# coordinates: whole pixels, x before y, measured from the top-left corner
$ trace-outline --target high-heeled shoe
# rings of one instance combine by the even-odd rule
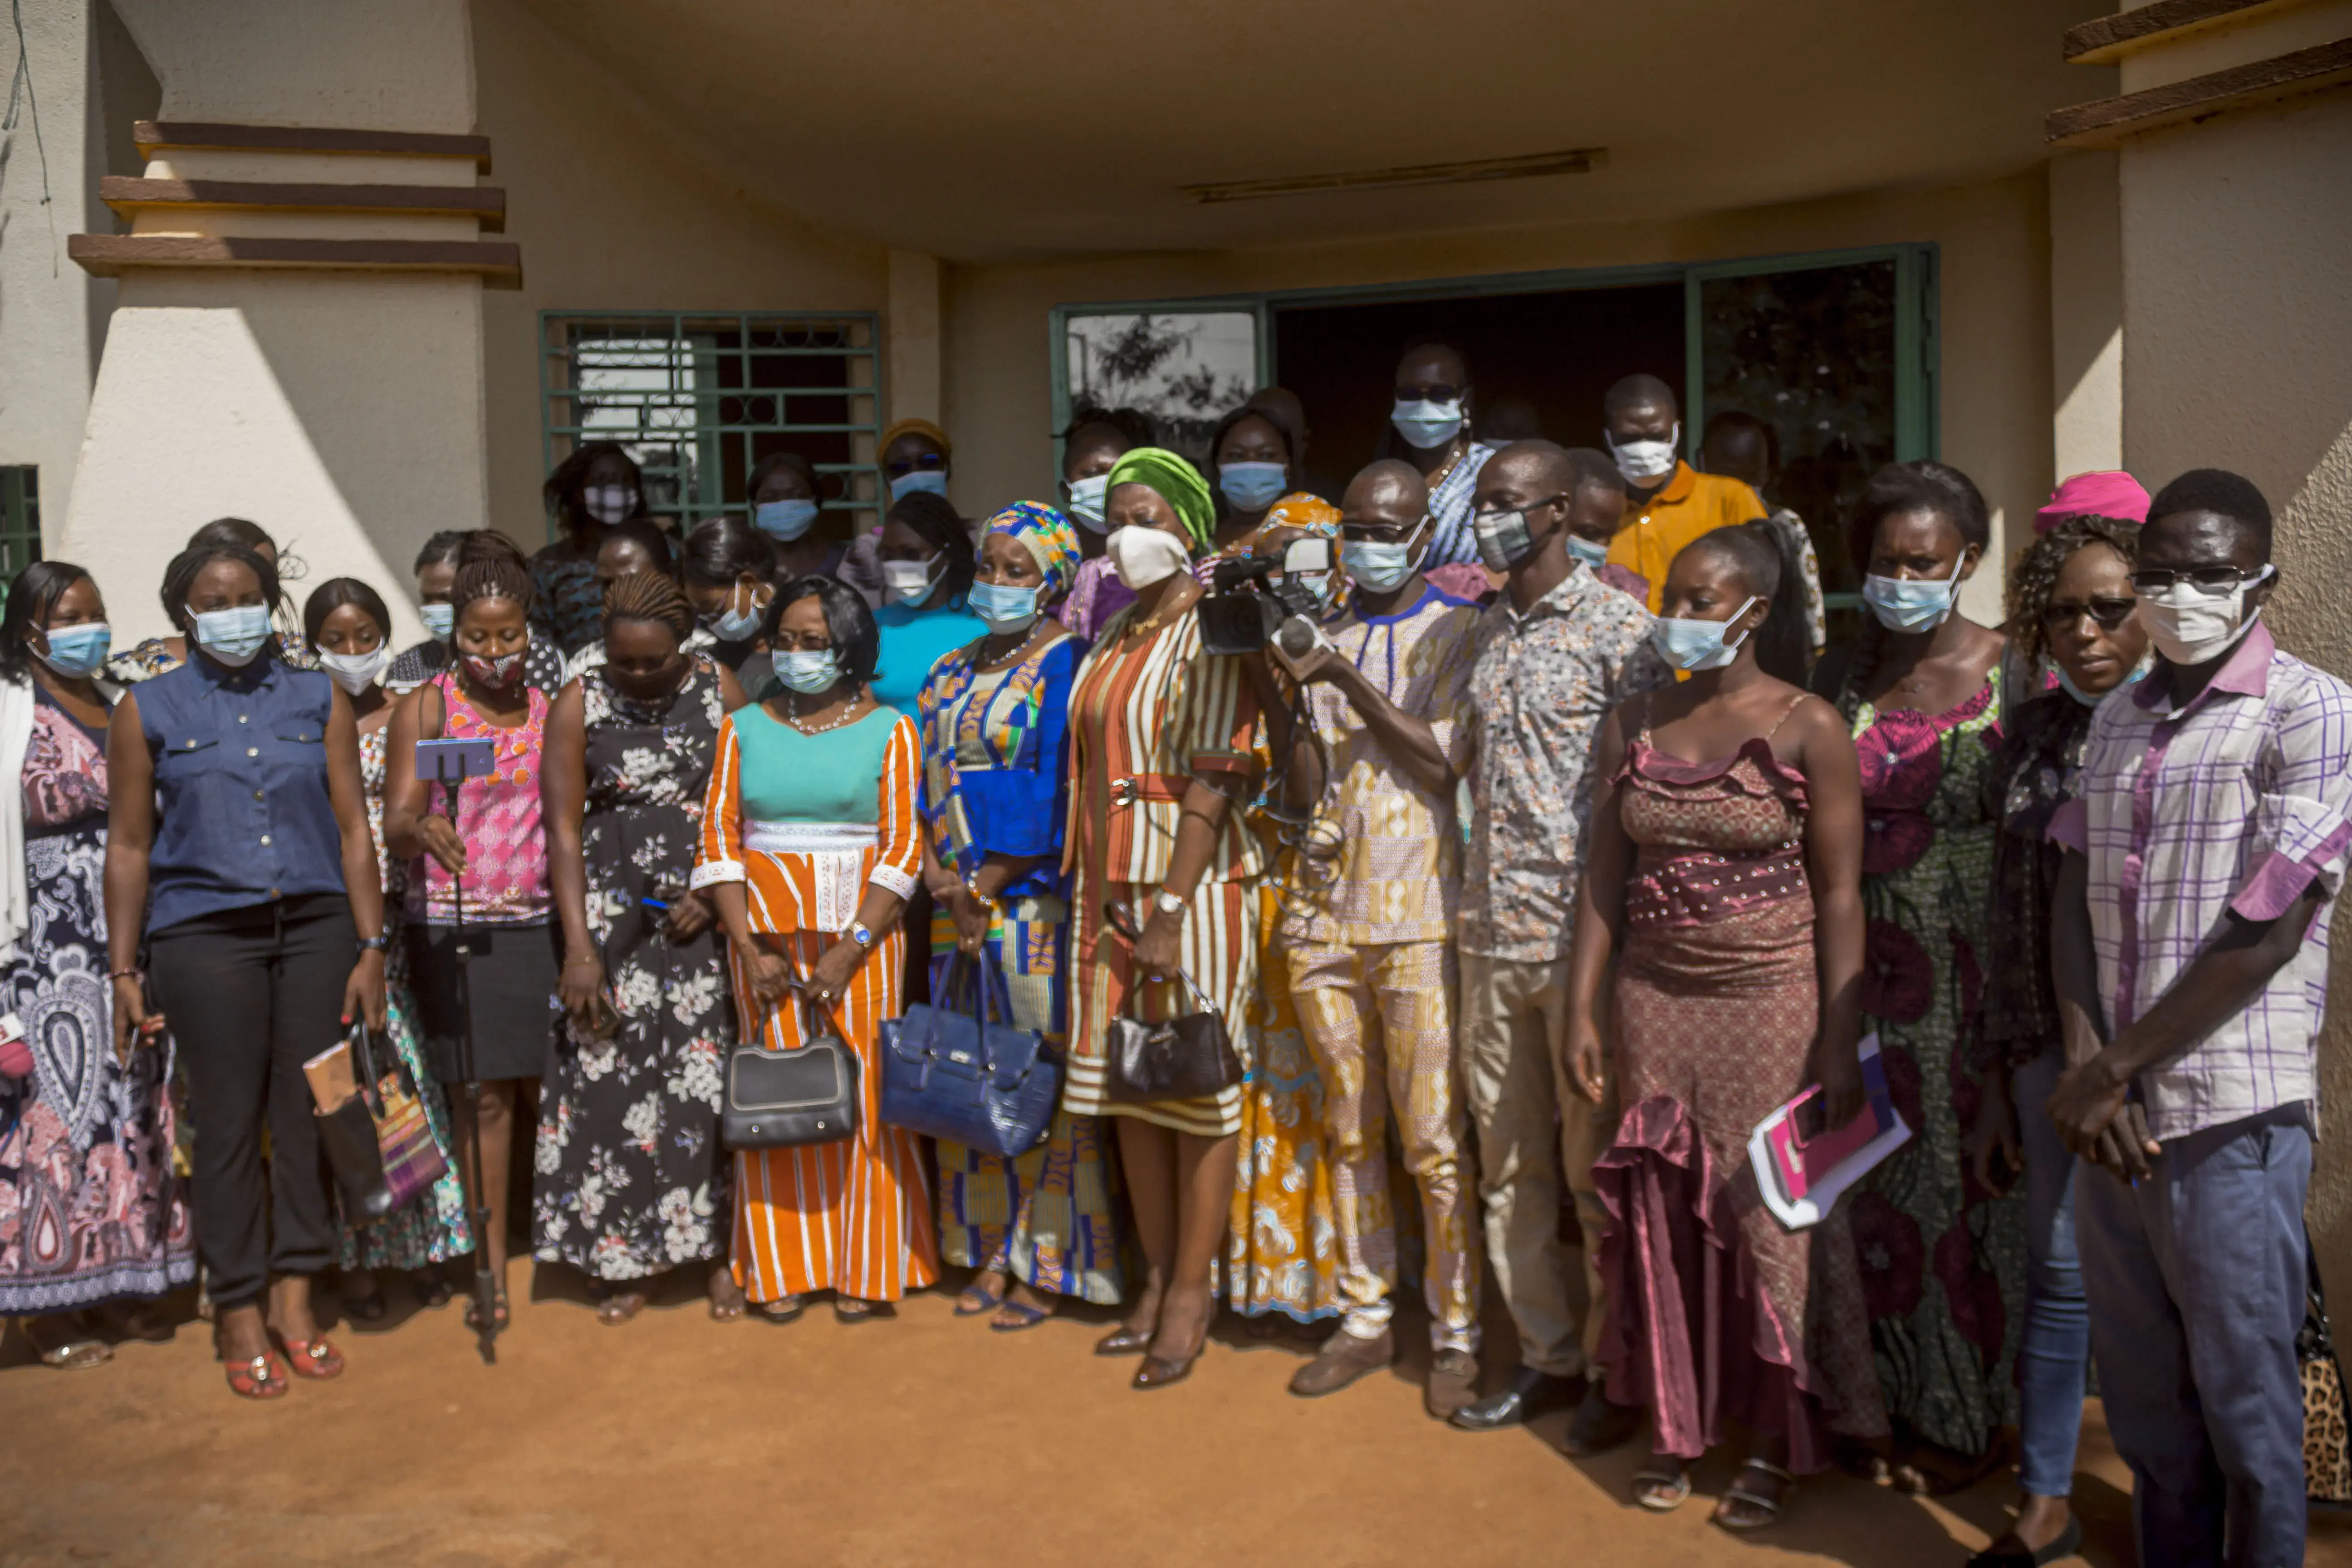
[[[1189,1353],[1180,1359],[1171,1359],[1147,1354],[1143,1363],[1131,1381],[1131,1386],[1140,1391],[1166,1386],[1185,1380],[1205,1350],[1207,1335],[1205,1327]]]
[[[1151,1330],[1136,1330],[1123,1324],[1096,1343],[1093,1354],[1103,1357],[1120,1357],[1143,1354],[1148,1351],[1153,1336]]]

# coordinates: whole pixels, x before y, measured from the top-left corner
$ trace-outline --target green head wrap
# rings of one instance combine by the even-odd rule
[[[1144,484],[1161,497],[1173,510],[1197,545],[1206,548],[1213,537],[1214,510],[1207,483],[1198,470],[1181,456],[1161,447],[1147,447],[1131,449],[1118,458],[1108,476],[1106,494],[1124,483]]]

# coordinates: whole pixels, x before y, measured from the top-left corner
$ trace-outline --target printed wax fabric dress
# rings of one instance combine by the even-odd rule
[[[23,801],[28,925],[0,976],[0,1008],[16,1015],[36,1063],[27,1079],[0,1077],[0,1315],[43,1315],[123,1299],[157,1297],[194,1279],[195,1262],[184,1181],[173,1174],[174,1113],[164,1089],[171,1068],[169,1038],[133,1051],[127,1066],[115,1058],[102,885],[108,810],[104,735],[85,728],[36,684],[33,728],[19,782]]]
[[[394,941],[386,949],[386,1032],[399,1058],[412,1073],[432,1135],[446,1163],[445,1173],[424,1194],[379,1221],[343,1227],[339,1256],[341,1268],[417,1269],[471,1251],[470,1230],[444,1091],[425,1060],[409,974],[407,943]],[[408,864],[386,854],[382,833],[389,729],[388,721],[359,735],[362,781],[373,842],[383,875],[385,910],[400,910],[405,898]]]
[[[699,842],[719,729],[726,718],[715,664],[699,657],[672,698],[648,705],[614,689],[602,666],[582,676],[586,784],[582,837],[589,935],[600,952],[619,1026],[608,1038],[581,1029],[561,1012],[553,1019],[534,1163],[533,1237],[538,1259],[568,1264],[604,1281],[635,1280],[724,1254],[730,1218],[730,1169],[719,1138],[726,1055],[736,1040],[723,928],[717,922],[683,943],[665,934],[666,907],[685,895]]]
[[[1058,1057],[1067,1041],[1066,905],[1060,859],[1067,802],[1067,710],[1076,669],[1087,645],[1065,632],[1002,670],[976,670],[967,649],[949,654],[934,666],[919,697],[924,769],[921,811],[936,858],[959,879],[970,879],[991,853],[1039,859],[1039,864],[1002,889],[987,942],[994,966],[1003,977],[1015,1027],[1036,1030]],[[1101,1118],[1058,1109],[1044,1143],[1009,1161],[943,1139],[937,1142],[940,1246],[946,1262],[1006,1273],[1035,1288],[1110,1306],[1123,1293],[1115,1161],[1108,1152],[1109,1129]],[[929,934],[931,1005],[948,1005],[958,938],[952,915],[943,906],[934,910]]]
[[[1613,1145],[1596,1161],[1593,1181],[1608,1216],[1600,1265],[1608,1301],[1601,1352],[1612,1401],[1652,1409],[1657,1452],[1693,1460],[1727,1437],[1726,1422],[1786,1440],[1792,1470],[1815,1471],[1826,1463],[1825,1376],[1808,1349],[1811,1236],[1786,1231],[1762,1204],[1745,1147],[1753,1127],[1803,1086],[1820,1017],[1815,912],[1802,845],[1809,804],[1805,779],[1775,757],[1769,736],[1749,740],[1727,759],[1689,763],[1655,749],[1641,698],[1643,724],[1614,782],[1621,823],[1638,853],[1626,896],[1614,1000],[1622,1118]],[[1858,1321],[1848,1322],[1848,1365],[1867,1364],[1868,1343]]]
[[[603,635],[603,597],[593,553],[583,560],[572,554],[568,545],[561,543],[548,546],[531,558],[528,568],[534,601],[530,618],[533,643],[551,643],[566,660]]]
[[[2000,734],[2000,683],[1998,667],[1973,695],[1947,712],[1881,711],[1863,701],[1851,715],[1865,806],[1864,1029],[1878,1033],[1892,1101],[1915,1135],[1853,1192],[1847,1210],[1880,1384],[1896,1427],[1961,1456],[1983,1453],[1996,1428],[2018,1419],[2014,1369],[2022,1324],[2025,1238],[2021,1195],[1996,1196],[1977,1184],[1963,1158],[1962,1139],[1978,1113],[1984,1079],[1979,1037],[1996,826],[1983,796]]]

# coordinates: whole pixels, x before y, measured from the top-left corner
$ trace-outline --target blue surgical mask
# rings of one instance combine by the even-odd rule
[[[990,626],[992,632],[1006,633],[1024,629],[1034,623],[1040,612],[1041,587],[974,583],[968,592],[967,602],[971,609]]]
[[[1069,500],[1069,513],[1083,525],[1098,533],[1107,531],[1107,495],[1108,477],[1107,473],[1065,482]]]
[[[1252,461],[1223,464],[1219,469],[1219,486],[1228,502],[1244,512],[1260,512],[1284,494],[1288,483],[1286,464]]]
[[[1951,578],[1944,580],[1910,580],[1871,574],[1865,577],[1862,596],[1882,626],[1892,632],[1920,633],[1937,626],[1950,614],[1957,601],[1960,563],[1956,563]]]
[[[1465,425],[1465,414],[1459,398],[1448,404],[1427,401],[1397,401],[1392,406],[1391,424],[1401,437],[1410,445],[1423,451],[1441,447],[1451,441]]]
[[[194,640],[215,661],[236,668],[250,662],[268,641],[271,629],[269,609],[265,605],[249,605],[201,613],[187,611],[194,620]]]
[[[107,623],[82,623],[45,630],[49,651],[37,656],[54,671],[66,678],[84,678],[91,675],[103,666],[110,648],[110,628]]]
[[[1662,616],[1654,621],[1650,632],[1652,645],[1660,657],[1675,668],[1690,671],[1721,668],[1732,663],[1747,635],[1744,630],[1737,639],[1727,639],[1726,634],[1757,602],[1753,595],[1726,620],[1718,621]]]
[[[816,501],[803,498],[755,503],[752,521],[760,531],[778,540],[789,542],[799,539],[808,532],[818,518],[820,510]]]
[[[453,636],[456,612],[453,605],[445,602],[423,605],[420,608],[420,618],[430,635],[436,638],[445,640]]]
[[[2142,679],[2152,666],[2154,655],[2152,650],[2114,687],[2104,692],[2093,693],[2084,691],[2074,682],[2063,665],[2053,659],[2050,664],[2063,689],[2075,701],[2087,708],[2095,708],[2115,691],[2126,689]]]
[[[736,608],[737,599],[746,595],[740,583],[731,593],[726,607],[709,618],[707,625],[712,636],[721,642],[738,643],[749,640],[757,634],[763,621],[765,606],[752,595],[747,608]]]
[[[1605,542],[1591,541],[1571,533],[1566,537],[1565,544],[1571,558],[1596,571],[1606,563],[1610,546]]]
[[[1341,546],[1342,563],[1349,579],[1360,588],[1373,595],[1387,594],[1405,583],[1418,566],[1424,552],[1411,541],[1397,542],[1348,540]]]
[[[773,655],[772,665],[779,678],[793,690],[805,694],[818,694],[832,688],[840,679],[838,655],[835,648],[813,651],[792,651]]]
[[[904,499],[908,494],[923,491],[945,497],[948,488],[947,475],[942,468],[919,468],[893,478],[889,482],[893,500]]]

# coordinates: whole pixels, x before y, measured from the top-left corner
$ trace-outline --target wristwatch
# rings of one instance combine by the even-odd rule
[[[1171,916],[1181,915],[1187,907],[1188,900],[1163,888],[1154,895],[1154,907],[1158,911]]]
[[[848,936],[863,949],[870,951],[876,944],[878,939],[874,931],[862,922],[853,922],[847,932]]]
[[[380,933],[374,936],[359,938],[357,945],[363,952],[383,952],[388,951],[388,936]]]

